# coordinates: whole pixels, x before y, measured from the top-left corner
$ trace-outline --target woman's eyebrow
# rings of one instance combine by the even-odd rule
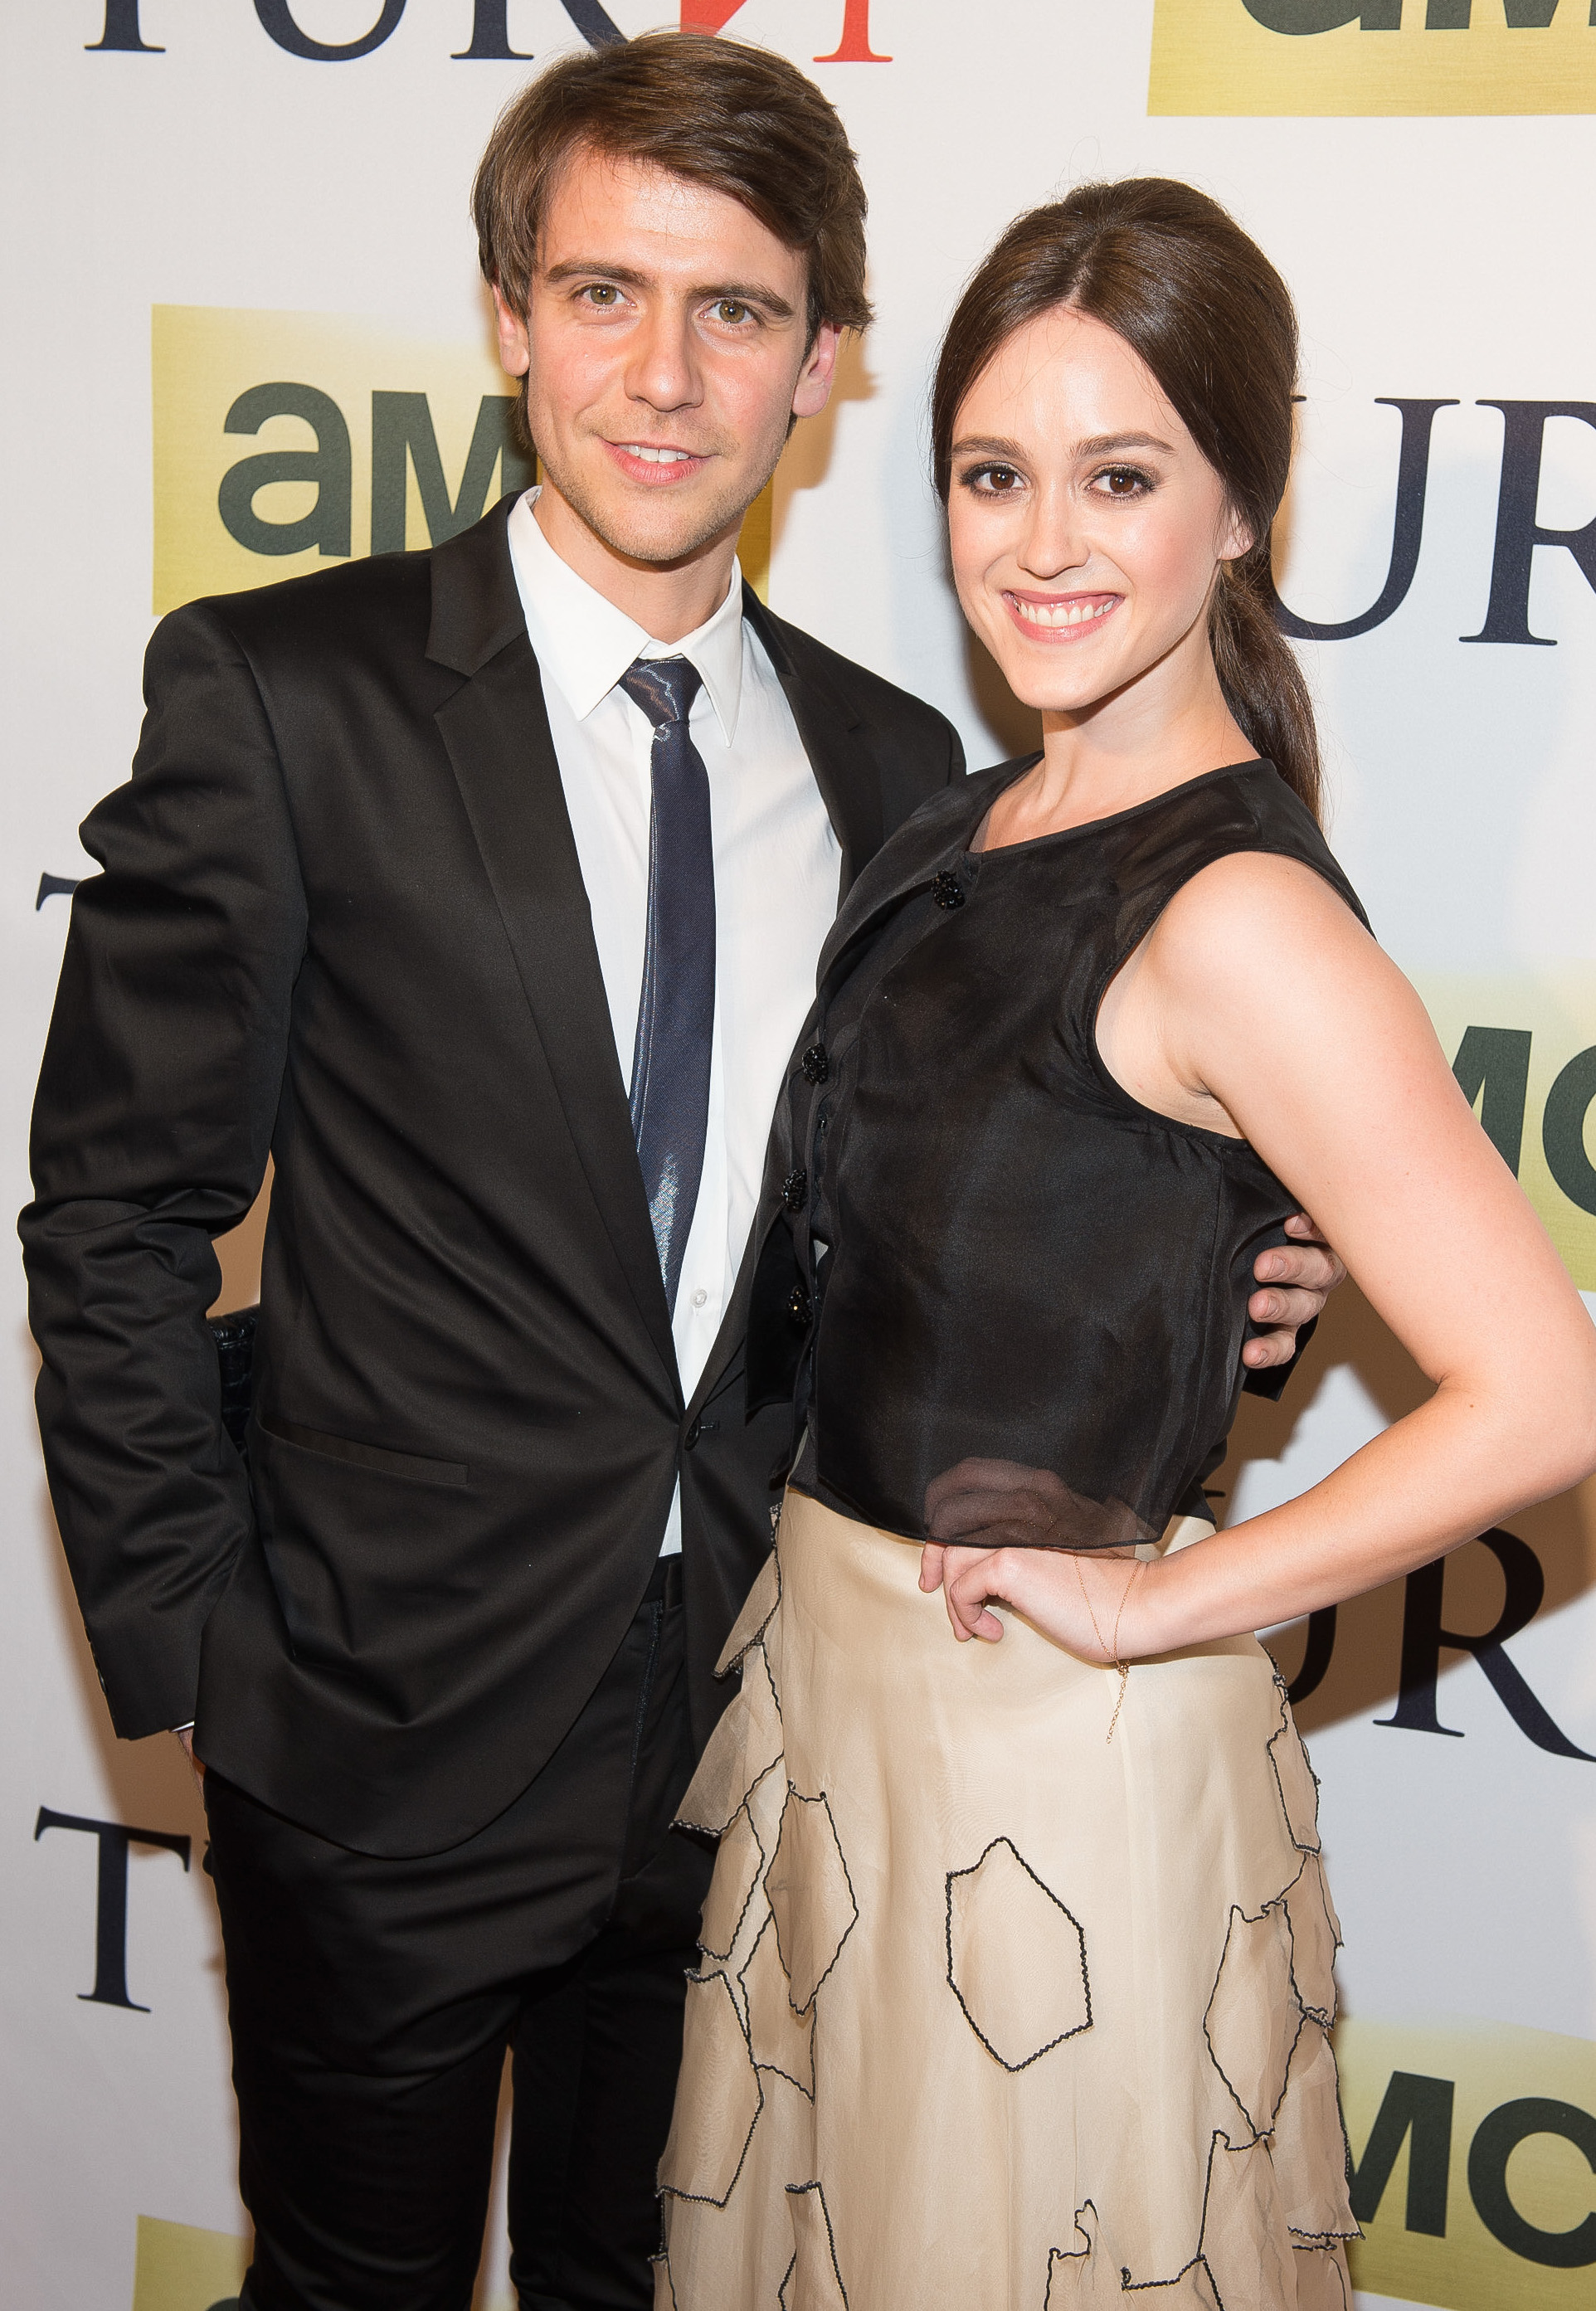
[[[1135,449],[1151,449],[1174,455],[1173,445],[1147,432],[1126,432],[1092,437],[1077,442],[1072,454],[1081,458]]]
[[[1069,454],[1077,459],[1139,449],[1174,455],[1173,445],[1148,433],[1132,432],[1089,437],[1074,444]],[[954,444],[952,456],[977,455],[1001,458],[1016,463],[1023,462],[1024,453],[1017,442],[996,437],[964,437]]]
[[[965,437],[955,444],[951,454],[955,457],[976,454],[1018,461],[1022,454],[1017,444],[1012,441],[990,437]]]

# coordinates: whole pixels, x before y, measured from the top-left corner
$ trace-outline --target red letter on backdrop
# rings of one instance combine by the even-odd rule
[[[891,57],[874,52],[869,46],[868,22],[870,0],[845,0],[844,23],[838,49],[826,56],[815,57],[814,61],[892,61]],[[743,4],[743,0],[681,0],[680,26],[681,30],[717,34]]]
[[[743,0],[681,0],[680,30],[717,34],[743,4]]]
[[[892,57],[874,52],[869,46],[868,23],[870,0],[846,0],[843,29],[838,48],[825,57],[815,57],[815,61],[834,62],[851,61],[891,61]]]

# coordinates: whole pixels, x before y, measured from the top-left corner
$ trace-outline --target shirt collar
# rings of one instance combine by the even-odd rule
[[[741,569],[734,559],[728,592],[720,607],[699,628],[675,643],[660,643],[582,579],[552,547],[533,515],[536,488],[519,498],[508,518],[508,539],[515,577],[534,650],[543,673],[554,681],[579,721],[594,712],[637,658],[686,657],[698,670],[727,745],[733,743],[739,711],[743,666]]]

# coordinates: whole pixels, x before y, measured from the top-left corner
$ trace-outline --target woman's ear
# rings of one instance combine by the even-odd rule
[[[1255,543],[1255,534],[1251,526],[1237,513],[1227,512],[1222,528],[1217,551],[1217,558],[1222,562],[1227,562],[1242,559],[1251,553]]]

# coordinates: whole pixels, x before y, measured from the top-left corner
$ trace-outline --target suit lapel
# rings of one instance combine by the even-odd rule
[[[427,655],[468,677],[435,714],[568,1125],[593,1195],[597,1214],[626,1279],[648,1335],[674,1387],[679,1390],[671,1327],[583,881],[545,710],[537,663],[528,636],[503,533],[508,501],[480,524],[432,553],[433,612]]]
[[[820,672],[790,647],[798,637],[774,617],[745,582],[744,615],[763,642],[782,686],[842,851],[840,890],[844,896],[884,839],[884,815],[879,768],[863,737],[859,718]]]

